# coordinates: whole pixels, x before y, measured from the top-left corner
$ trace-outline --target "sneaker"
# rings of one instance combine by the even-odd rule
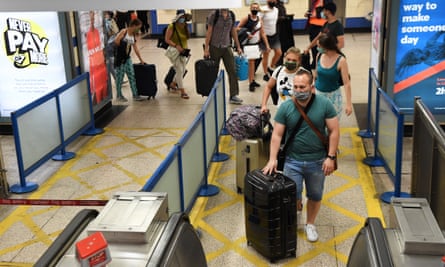
[[[233,96],[231,97],[230,98],[230,104],[238,104],[238,105],[242,104],[243,100],[241,99],[237,96]]]
[[[264,82],[265,81],[269,81],[270,78],[268,74],[265,74],[263,77]]]
[[[138,95],[138,96],[133,97],[133,100],[136,101],[143,101],[144,99],[144,98]]]
[[[305,229],[306,236],[308,241],[312,242],[316,242],[318,239],[318,233],[317,233],[315,225],[311,224],[306,224]]]
[[[269,76],[272,76],[274,70],[269,67],[268,66],[268,70],[267,68]]]
[[[261,85],[254,80],[253,80],[251,84],[253,84],[254,87],[260,87]]]
[[[254,84],[253,83],[252,81],[249,85],[249,90],[250,92],[254,92],[256,88]]]
[[[122,102],[128,102],[128,99],[123,96],[118,96],[117,99],[117,101]]]

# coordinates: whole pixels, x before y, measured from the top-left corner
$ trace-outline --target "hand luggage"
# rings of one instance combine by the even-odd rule
[[[173,66],[172,65],[169,69],[169,70],[167,74],[164,79],[164,82],[167,87],[167,91],[168,90],[172,89],[170,88],[170,84],[173,82],[175,74],[176,74],[176,72]]]
[[[263,168],[266,164],[268,160],[269,154],[269,141],[265,141],[261,138],[256,138],[254,139],[245,139],[241,141],[236,141],[236,178],[237,192],[242,193],[244,186],[244,179],[247,173],[255,169],[259,169]]]
[[[245,221],[247,244],[252,246],[261,254],[266,257],[272,262],[290,256],[296,257],[297,236],[296,231],[296,185],[294,181],[282,174],[264,175],[261,170],[257,169],[248,173],[245,178],[244,194],[245,210]]]
[[[170,85],[174,80],[174,78],[176,74],[176,72],[173,66],[171,66],[167,74],[164,79],[164,82],[167,87],[167,90],[169,90],[171,89]],[[188,72],[186,69],[183,75],[183,76],[184,78],[187,73]]]
[[[216,80],[218,73],[219,67],[215,61],[210,59],[200,59],[195,62],[195,73],[196,89],[197,93],[203,96],[208,96]]]
[[[248,60],[245,56],[241,55],[237,56],[235,56],[235,64],[237,76],[238,80],[242,81],[248,79]]]
[[[138,91],[138,95],[144,96],[148,96],[148,99],[152,98],[154,99],[156,95],[157,91],[157,87],[156,68],[154,64],[134,64],[134,69],[137,89]]]

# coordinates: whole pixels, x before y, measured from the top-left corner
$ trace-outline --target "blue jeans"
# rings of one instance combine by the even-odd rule
[[[319,160],[313,161],[298,161],[287,156],[284,165],[283,174],[295,181],[297,188],[297,199],[300,200],[302,199],[303,184],[303,179],[306,187],[306,195],[308,199],[315,201],[321,201],[323,193],[325,177],[324,173],[322,169],[322,165],[325,159],[324,158]]]

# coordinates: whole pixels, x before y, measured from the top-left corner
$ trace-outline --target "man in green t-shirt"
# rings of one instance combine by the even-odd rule
[[[286,150],[286,157],[284,165],[283,174],[295,181],[297,186],[297,212],[302,211],[302,198],[303,180],[306,186],[307,208],[307,218],[305,230],[308,241],[314,242],[318,240],[318,235],[314,223],[321,206],[325,177],[334,171],[334,162],[339,141],[339,124],[335,109],[330,100],[325,97],[314,94],[313,77],[310,71],[300,68],[297,72],[294,78],[292,98],[282,103],[278,109],[274,119],[275,121],[271,140],[269,161],[263,169],[264,174],[270,174],[277,171],[277,156],[283,136],[290,137],[301,115],[296,106],[299,105],[303,110],[310,102],[311,105],[306,113],[308,117],[319,131],[329,138],[329,148],[327,153],[323,143],[311,127],[304,120]]]

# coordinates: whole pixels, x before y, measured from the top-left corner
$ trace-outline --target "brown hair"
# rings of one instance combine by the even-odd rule
[[[130,28],[132,26],[138,26],[142,25],[142,21],[140,19],[136,18],[132,20],[131,20],[129,24]]]
[[[329,50],[333,50],[337,52],[339,54],[343,56],[345,55],[340,51],[340,50],[337,45],[337,40],[335,36],[331,34],[322,33],[319,38],[318,41],[320,45],[321,46],[326,49]]]

